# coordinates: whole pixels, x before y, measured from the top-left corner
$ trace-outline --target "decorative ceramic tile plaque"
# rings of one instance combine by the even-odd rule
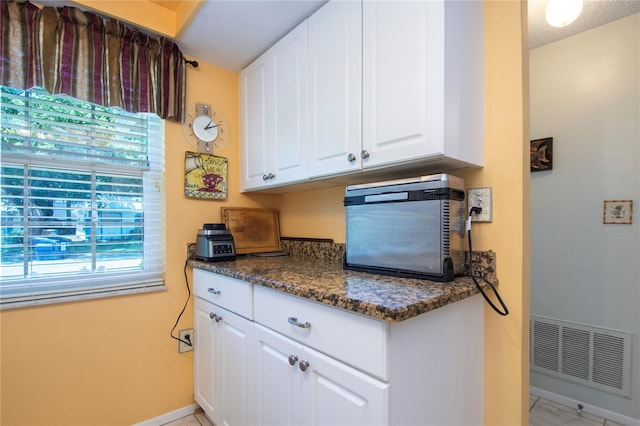
[[[604,202],[603,223],[606,224],[632,224],[632,200],[605,200]]]
[[[227,158],[202,153],[186,151],[185,156],[184,183],[184,193],[186,197],[204,199],[227,200],[228,166],[228,162]]]

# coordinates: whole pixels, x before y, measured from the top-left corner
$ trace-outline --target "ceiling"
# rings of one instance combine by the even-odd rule
[[[575,22],[563,28],[556,28],[547,24],[545,20],[545,8],[548,0],[529,0],[528,5],[529,47],[531,49],[562,39],[630,15],[636,13],[640,13],[640,1],[636,0],[585,0],[581,14]]]
[[[186,57],[198,59],[235,72],[239,71],[324,4],[327,0],[153,0],[135,2],[137,7],[118,10],[112,8],[126,2],[93,2],[86,0],[68,0],[75,6],[94,9],[107,15],[117,16],[121,19],[146,29],[176,39]],[[545,23],[544,12],[547,0],[529,0],[528,10],[529,28],[529,45],[531,49],[562,39],[640,11],[640,0],[585,0],[582,15],[572,24],[563,28],[554,28]],[[145,4],[156,9],[149,8],[145,16],[158,16],[158,9],[174,15],[171,29],[154,27],[157,19],[144,21],[145,12],[139,13]],[[137,10],[137,16],[132,15],[128,20],[122,10]],[[95,7],[97,3],[110,4],[112,9]],[[53,2],[44,0],[44,4]]]
[[[327,0],[244,0],[240,1],[220,0],[207,0],[177,42],[185,55],[194,57],[232,71],[240,71],[257,57],[308,17],[324,4]]]

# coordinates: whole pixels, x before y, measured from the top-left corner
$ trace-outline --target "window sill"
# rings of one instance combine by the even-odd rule
[[[44,298],[11,302],[5,302],[0,304],[0,311],[18,308],[41,306],[62,303],[66,303],[89,300],[112,297],[164,291],[168,288],[163,284],[156,285],[134,288],[112,289],[81,294],[53,296]]]

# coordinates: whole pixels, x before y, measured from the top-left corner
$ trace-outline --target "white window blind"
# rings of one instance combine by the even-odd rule
[[[40,89],[23,91],[0,87],[1,161],[1,238],[0,299],[3,307],[16,306],[163,288],[164,258],[164,127],[161,119],[151,114],[133,114],[84,102],[62,95],[53,96]]]

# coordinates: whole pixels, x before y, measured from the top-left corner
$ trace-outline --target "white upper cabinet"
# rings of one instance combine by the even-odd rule
[[[273,85],[272,118],[274,127],[272,132],[275,182],[279,183],[296,181],[307,177],[308,142],[307,121],[308,117],[307,108],[307,23],[304,22],[282,39],[271,51],[273,70],[271,81]]]
[[[309,114],[311,149],[309,172],[310,177],[336,174],[360,169],[360,157],[362,138],[361,119],[362,103],[362,38],[361,3],[357,1],[337,1],[329,2],[308,19],[309,49]]]
[[[364,1],[363,6],[363,147],[370,155],[362,161],[364,169],[419,160],[436,160],[444,157],[474,165],[482,165],[483,151],[483,62],[482,47],[483,21],[482,2],[466,1],[396,1]]]
[[[289,88],[278,87],[276,95],[268,94],[274,84],[266,77],[267,95],[258,86],[264,61],[273,61],[271,49],[241,73],[243,136],[243,189],[259,189],[280,184],[332,177],[357,172],[380,169],[391,171],[417,167],[428,172],[483,165],[484,115],[484,96],[483,3],[478,1],[448,0],[439,1],[330,1],[307,19],[305,29],[296,40],[307,47],[306,67],[301,63],[302,57],[289,54],[286,62],[290,68],[280,81]],[[277,105],[291,113],[280,117],[288,123],[280,135],[268,126],[284,126],[273,115]],[[276,155],[281,164],[262,166],[266,155]],[[304,119],[300,114],[307,114],[306,136],[293,140],[293,136],[305,134]],[[284,170],[296,170],[291,176],[278,181]],[[264,140],[275,137],[278,142],[270,142]],[[299,71],[306,75],[291,75]]]
[[[428,83],[438,81],[442,74],[442,66],[427,57],[428,51],[437,58],[441,50],[433,38],[438,38],[442,24],[436,19],[429,23],[427,9],[441,4],[434,2],[364,2],[363,10],[363,146],[370,155],[363,162],[364,167],[383,165],[441,152],[441,138],[438,134],[443,113],[441,109],[429,107],[442,102],[442,92]],[[430,49],[430,43],[435,45],[435,51]]]
[[[281,40],[262,56],[243,71],[240,76],[242,123],[242,185],[245,190],[255,188],[292,182],[307,178],[308,141],[307,122],[307,25],[305,21]]]
[[[268,139],[267,126],[267,58],[261,57],[243,70],[240,76],[240,85],[241,123],[242,135],[241,139],[242,183],[243,189],[251,189],[264,184],[263,177],[269,173],[268,169],[272,166],[270,147],[266,144]]]

